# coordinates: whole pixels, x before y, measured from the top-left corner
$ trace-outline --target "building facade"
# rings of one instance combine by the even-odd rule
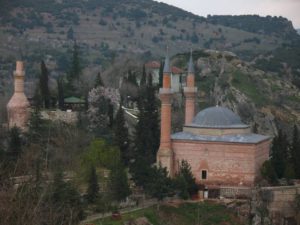
[[[201,111],[195,116],[195,99],[197,90],[195,87],[195,80],[192,56],[188,65],[188,73],[184,90],[185,100],[185,124],[182,131],[171,135],[171,99],[172,93],[170,84],[170,69],[168,56],[166,59],[164,71],[163,88],[160,89],[160,96],[162,104],[161,109],[161,140],[160,147],[157,154],[157,161],[164,167],[168,169],[170,176],[174,176],[177,172],[181,161],[184,160],[190,164],[192,172],[198,183],[208,187],[223,186],[253,186],[260,177],[260,168],[264,161],[269,160],[269,152],[271,139],[267,136],[251,133],[250,126],[242,123],[240,117],[227,108],[218,106],[207,108]]]

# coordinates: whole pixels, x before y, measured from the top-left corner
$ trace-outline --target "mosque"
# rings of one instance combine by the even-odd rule
[[[188,73],[186,83],[184,90],[185,100],[185,122],[182,132],[171,134],[171,99],[172,95],[170,75],[170,61],[167,55],[165,62],[163,80],[163,86],[160,90],[161,108],[161,133],[160,146],[157,155],[157,162],[167,169],[171,177],[175,175],[178,170],[181,161],[185,160],[190,164],[192,172],[198,184],[202,184],[207,187],[226,186],[240,186],[249,187],[254,186],[260,177],[260,169],[264,161],[269,160],[269,153],[271,137],[252,133],[249,125],[242,123],[240,117],[227,108],[219,106],[207,108],[201,111],[195,116],[195,100],[197,89],[195,86],[195,79],[192,53],[188,65]]]

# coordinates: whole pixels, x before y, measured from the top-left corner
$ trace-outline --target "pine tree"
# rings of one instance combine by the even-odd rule
[[[292,162],[296,178],[299,179],[300,179],[300,139],[299,132],[297,126],[298,125],[294,125],[293,132],[293,137],[291,147],[291,152]]]
[[[104,85],[100,72],[99,72],[96,77],[95,84],[94,88],[95,86],[95,88],[99,86],[104,86]]]
[[[119,147],[120,148],[122,161],[125,165],[128,165],[130,157],[129,147],[130,145],[128,129],[126,126],[125,122],[124,111],[122,107],[122,102],[119,107],[118,111],[116,115],[115,122],[114,131],[115,137],[115,141]]]
[[[91,166],[90,173],[88,181],[87,198],[87,199],[89,203],[93,203],[96,202],[97,199],[99,194],[99,189],[98,180],[95,167],[93,166]]]
[[[48,70],[43,60],[41,62],[41,67],[40,84],[40,90],[43,102],[44,107],[48,109],[50,106],[50,94],[48,84]]]
[[[128,182],[128,178],[125,169],[120,162],[117,162],[113,168],[111,169],[110,176],[110,187],[112,198],[117,201],[122,201],[126,199],[130,194],[131,193],[130,188]]]

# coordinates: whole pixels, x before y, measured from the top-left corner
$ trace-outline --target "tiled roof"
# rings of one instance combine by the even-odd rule
[[[147,62],[145,65],[145,68],[152,69],[159,69],[160,67],[160,62],[156,61],[150,61],[151,62]],[[172,67],[172,73],[175,74],[180,74],[185,72],[181,69],[177,67],[173,66]]]

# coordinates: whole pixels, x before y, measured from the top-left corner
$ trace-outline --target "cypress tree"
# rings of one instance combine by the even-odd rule
[[[114,131],[115,137],[115,141],[119,147],[120,148],[122,161],[125,165],[128,165],[130,158],[129,146],[130,146],[129,136],[128,129],[126,126],[125,122],[124,111],[122,107],[122,102],[119,107],[118,111],[116,115],[115,122]]]
[[[99,193],[98,176],[97,178],[96,170],[94,166],[91,166],[88,182],[87,197],[87,199],[89,203],[93,203],[97,200]]]
[[[9,139],[8,154],[9,158],[14,161],[17,160],[20,155],[22,151],[22,145],[21,132],[19,128],[15,126],[11,128],[9,132]]]
[[[80,64],[79,53],[79,48],[75,40],[73,47],[72,59],[71,66],[68,76],[69,80],[69,82],[71,82],[75,80],[79,79],[80,75],[81,75],[82,69]]]
[[[159,71],[159,87],[161,88],[163,84],[163,73],[164,63],[165,62],[161,61]]]
[[[48,83],[48,70],[43,60],[41,62],[41,67],[40,84],[40,90],[43,102],[44,107],[48,109],[50,105],[50,97]]]
[[[110,187],[112,198],[117,201],[121,201],[126,199],[126,197],[130,195],[131,192],[129,187],[127,174],[125,170],[125,169],[120,162],[117,162],[110,172]]]
[[[135,137],[136,156],[143,157],[147,159],[148,164],[154,163],[156,158],[156,153],[158,149],[159,145],[159,140],[160,132],[159,125],[158,102],[155,95],[155,89],[152,85],[152,78],[151,74],[149,74],[146,88],[141,88],[139,91],[139,97],[138,106],[139,110],[138,121],[136,128]]]
[[[143,66],[142,75],[141,79],[140,86],[141,87],[146,85],[146,76],[145,63]]]
[[[271,160],[274,168],[276,172],[278,178],[282,178],[284,176],[284,172],[286,168],[287,158],[288,143],[287,140],[286,135],[283,134],[281,130],[279,130],[278,135],[273,139],[272,148],[272,158]]]
[[[58,95],[58,105],[61,110],[65,109],[64,108],[64,83],[63,78],[59,77],[61,78],[59,78],[55,81],[57,81]]]
[[[297,126],[298,125],[294,125],[293,132],[293,137],[291,147],[291,152],[292,162],[296,178],[299,179],[300,179],[300,139],[299,132]]]
[[[99,86],[104,86],[103,79],[102,81],[101,73],[99,72],[96,77],[95,84],[94,88],[95,86],[95,88]]]

